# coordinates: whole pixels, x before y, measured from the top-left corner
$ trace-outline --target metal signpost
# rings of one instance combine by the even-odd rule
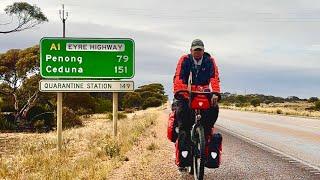
[[[92,38],[51,38],[42,38],[40,42],[40,73],[42,77],[47,79],[40,81],[39,86],[40,91],[45,92],[57,92],[57,123],[58,145],[58,149],[61,150],[62,144],[62,92],[113,92],[113,133],[115,137],[117,134],[118,100],[118,92],[129,92],[134,90],[134,85],[133,81],[120,81],[120,79],[129,79],[133,77],[135,72],[135,53],[134,41],[131,39],[114,39]],[[105,80],[99,80],[102,79],[109,79],[109,81]]]

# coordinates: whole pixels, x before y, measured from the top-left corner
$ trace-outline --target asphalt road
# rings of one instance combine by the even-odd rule
[[[237,134],[239,134],[261,143],[265,144],[293,157],[306,162],[307,163],[317,167],[320,169],[320,119],[311,119],[265,114],[248,112],[244,112],[228,110],[221,110],[220,116],[216,124],[233,131]]]
[[[291,164],[288,160],[283,159],[274,154],[257,147],[229,134],[222,132],[223,138],[223,150],[222,163],[219,169],[205,169],[205,179],[291,179],[289,180],[298,179],[320,179],[320,175],[316,175],[305,169],[295,164]]]

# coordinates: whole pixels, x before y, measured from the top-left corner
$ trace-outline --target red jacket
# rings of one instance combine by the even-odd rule
[[[202,65],[201,63],[200,69],[197,70],[192,57],[189,53],[189,55],[184,55],[179,59],[173,81],[173,87],[174,93],[178,90],[180,90],[187,89],[189,76],[190,74],[190,70],[192,73],[192,90],[199,90],[199,87],[204,88],[209,88],[210,83],[211,85],[212,91],[218,94],[220,94],[220,84],[219,73],[217,65],[214,58],[209,55],[211,54],[205,53],[202,60]]]

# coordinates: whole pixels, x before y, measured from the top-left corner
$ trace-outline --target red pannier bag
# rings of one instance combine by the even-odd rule
[[[206,151],[205,149],[207,160],[205,166],[209,168],[217,168],[219,167],[221,162],[222,148],[222,135],[219,133],[214,133],[208,139],[206,145]]]
[[[167,130],[167,138],[172,142],[176,142],[176,140],[178,136],[178,127],[177,122],[175,116],[175,111],[172,111],[169,115]]]
[[[192,100],[191,104],[191,108],[194,109],[209,109],[210,107],[210,101],[208,99],[206,95],[196,95]]]

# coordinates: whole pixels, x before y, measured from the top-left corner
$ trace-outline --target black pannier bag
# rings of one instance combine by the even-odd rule
[[[175,162],[178,167],[184,167],[191,166],[192,158],[191,149],[186,142],[180,141],[178,138],[175,144],[176,156]]]
[[[207,160],[205,164],[206,167],[211,168],[217,168],[219,167],[221,162],[222,146],[222,136],[220,133],[216,133],[212,135],[210,139],[209,137],[207,144],[206,145],[206,152]]]

